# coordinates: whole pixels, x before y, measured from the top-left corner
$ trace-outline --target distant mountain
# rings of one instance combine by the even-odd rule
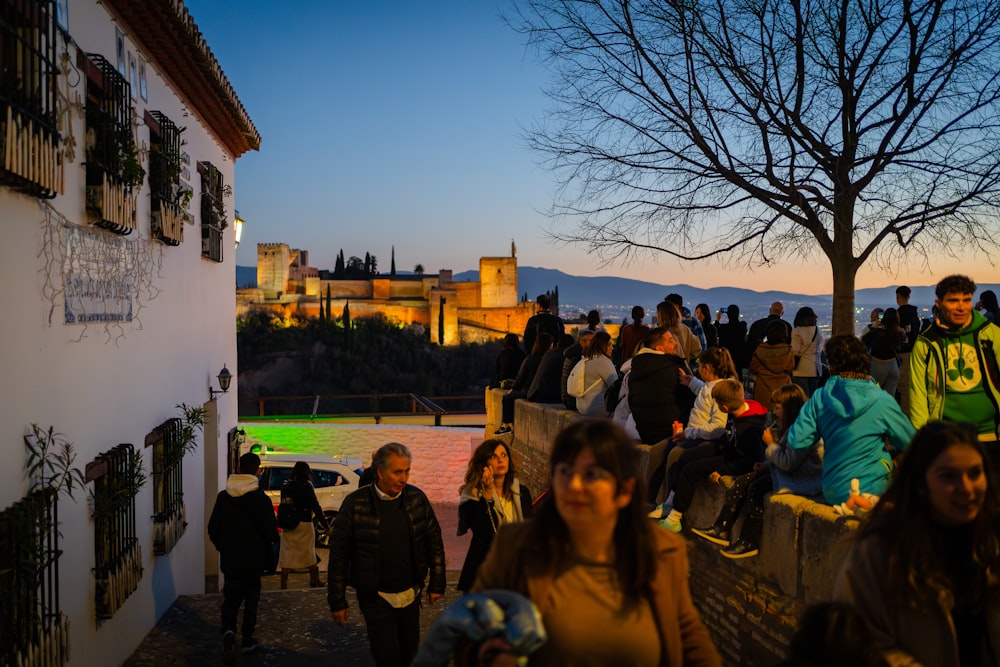
[[[257,286],[257,266],[244,266],[236,265],[236,288],[252,288]]]
[[[782,291],[760,291],[731,287],[700,288],[685,284],[668,285],[624,278],[575,276],[556,270],[537,267],[518,267],[518,290],[521,295],[527,292],[529,300],[558,286],[561,315],[597,308],[605,318],[620,319],[627,316],[633,305],[641,305],[647,310],[647,318],[654,308],[667,294],[675,292],[683,296],[686,304],[707,303],[713,312],[723,306],[738,304],[744,319],[750,321],[765,316],[771,303],[781,300],[785,306],[786,318],[791,320],[797,308],[808,305],[816,310],[821,322],[828,322],[832,308],[832,294],[808,295]],[[856,308],[860,309],[859,320],[867,322],[866,312],[875,306],[886,307],[895,306],[895,284],[889,287],[858,289],[855,294]],[[934,286],[911,286],[911,302],[919,308],[930,308],[934,301]],[[456,281],[478,281],[478,271],[472,270],[454,274]],[[999,284],[978,285],[977,293],[988,288],[1000,292]]]

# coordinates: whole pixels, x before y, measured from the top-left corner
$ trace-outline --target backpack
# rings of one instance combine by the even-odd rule
[[[277,526],[283,530],[294,530],[300,524],[299,515],[295,503],[291,498],[282,498],[277,511]]]
[[[574,366],[569,375],[567,381],[567,393],[571,396],[578,398],[584,396],[586,392],[585,375],[586,359],[581,358]]]

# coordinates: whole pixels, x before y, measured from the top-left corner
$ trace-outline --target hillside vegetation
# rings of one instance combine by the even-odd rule
[[[282,318],[273,314],[257,313],[238,321],[237,332],[240,398],[275,396],[338,394],[412,393],[426,396],[481,395],[491,376],[500,343],[443,347],[430,343],[428,334],[421,325],[404,326],[381,317],[353,320],[345,328],[343,319],[325,322],[315,319]]]

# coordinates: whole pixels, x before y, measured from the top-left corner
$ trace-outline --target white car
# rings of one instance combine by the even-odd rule
[[[318,455],[278,453],[260,454],[261,463],[260,486],[272,501],[276,509],[280,501],[280,493],[283,486],[288,479],[296,462],[304,461],[310,466],[313,485],[320,505],[328,523],[332,522],[345,497],[358,488],[360,475],[363,470],[360,459],[340,458]],[[328,546],[328,533],[323,533],[317,530],[317,546]]]

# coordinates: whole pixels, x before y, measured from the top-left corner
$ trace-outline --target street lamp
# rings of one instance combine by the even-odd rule
[[[240,216],[239,212],[235,211],[234,229],[235,245],[237,249],[239,246],[245,222]]]
[[[221,390],[216,390],[212,388],[211,383],[209,386],[210,396],[210,400],[215,400],[216,395],[228,392],[232,379],[232,374],[225,365],[217,377],[218,382]]]

